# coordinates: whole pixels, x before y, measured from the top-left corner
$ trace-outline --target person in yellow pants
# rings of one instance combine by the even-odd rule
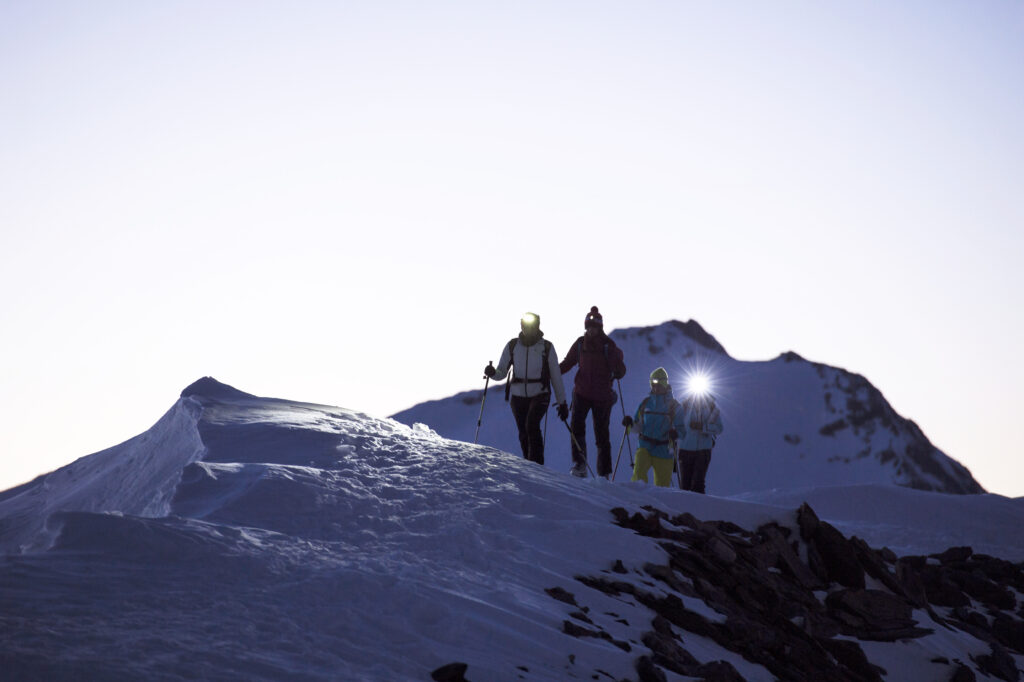
[[[639,433],[640,446],[636,452],[632,481],[642,480],[647,484],[649,469],[654,468],[654,484],[663,488],[671,485],[675,452],[674,442],[685,429],[684,415],[673,396],[666,369],[659,367],[650,374],[651,393],[639,404],[634,417],[624,416],[623,425],[630,431],[635,425]]]

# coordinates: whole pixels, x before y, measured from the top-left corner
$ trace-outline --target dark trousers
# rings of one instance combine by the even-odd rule
[[[697,451],[679,450],[682,484],[682,489],[705,494],[705,480],[711,457],[711,449]]]
[[[571,427],[576,440],[583,450],[579,453],[574,442],[572,456],[574,463],[586,462],[586,443],[585,439],[586,431],[586,419],[588,412],[593,411],[593,426],[597,448],[597,476],[608,476],[612,473],[611,450],[609,431],[609,421],[614,402],[598,402],[592,401],[579,395],[574,395],[571,423]]]
[[[518,435],[523,455],[526,459],[544,465],[544,443],[541,428],[541,423],[549,406],[550,398],[550,393],[544,393],[531,398],[511,396],[510,403],[518,430]]]

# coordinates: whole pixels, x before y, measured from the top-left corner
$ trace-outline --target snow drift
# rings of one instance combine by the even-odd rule
[[[986,495],[960,497],[878,485],[761,493],[757,500],[735,500],[626,483],[580,480],[493,448],[444,439],[427,427],[377,419],[346,409],[251,396],[208,378],[192,384],[153,429],[123,444],[88,457],[0,495],[0,665],[10,679],[280,679],[423,680],[447,663],[462,662],[470,680],[638,679],[640,660],[655,661],[646,639],[653,615],[639,599],[671,600],[671,588],[644,571],[669,561],[665,539],[622,523],[620,514],[688,515],[753,530],[771,524],[797,537],[796,499],[823,495],[821,518],[895,554],[929,554],[964,545],[1013,562],[1024,559],[1021,501]],[[932,616],[917,609],[914,623],[928,633],[903,643],[860,643],[871,662],[887,668],[891,680],[947,679],[957,664],[982,672],[984,660],[1007,664],[984,633],[959,630],[947,609]],[[667,631],[709,670],[727,666],[749,681],[773,679],[768,663],[736,653],[722,638],[735,619],[717,611],[718,600],[676,595],[710,630],[701,636],[671,624]],[[587,605],[593,626],[578,620],[572,607],[554,596],[568,593]],[[632,585],[615,595],[586,587],[605,576]],[[753,536],[723,535],[741,558]],[[965,618],[986,608],[970,596]],[[771,579],[780,569],[767,566],[761,576]],[[1019,619],[1006,609],[1010,633]],[[1020,667],[1019,651],[1012,651],[1011,666]],[[581,635],[578,626],[607,637]],[[1016,602],[1021,592],[1002,586]],[[667,679],[686,679],[666,668]]]

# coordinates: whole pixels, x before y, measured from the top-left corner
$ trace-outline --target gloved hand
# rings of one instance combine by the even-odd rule
[[[625,371],[616,370],[614,371],[613,372],[613,379],[617,380],[621,379],[624,375]]]
[[[496,374],[496,370],[493,364],[488,363],[484,370],[484,375],[488,378],[492,378]]]
[[[566,403],[562,403],[558,404],[557,409],[557,413],[559,420],[566,421],[569,415],[569,409]]]
[[[628,416],[623,416],[622,423],[623,426],[628,428],[632,426],[634,422],[632,417]]]
[[[673,428],[668,431],[668,436],[669,440],[674,441],[678,439],[678,433],[676,429]]]

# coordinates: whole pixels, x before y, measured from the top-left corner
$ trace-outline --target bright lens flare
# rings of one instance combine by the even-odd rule
[[[689,376],[687,385],[689,394],[700,396],[706,395],[710,392],[711,384],[709,377],[703,374],[696,373]]]
[[[522,316],[521,322],[523,326],[535,326],[537,323],[537,316],[531,313],[527,313]]]

